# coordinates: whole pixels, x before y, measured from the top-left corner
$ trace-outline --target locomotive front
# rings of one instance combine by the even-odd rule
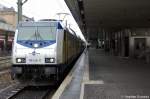
[[[15,34],[14,42],[13,46],[12,57],[12,74],[13,78],[18,78],[22,76],[28,76],[26,75],[33,76],[45,76],[49,77],[51,74],[55,74],[56,69],[52,66],[56,64],[57,64],[56,57],[57,45],[56,41],[57,29],[57,23],[55,22],[25,22],[19,24]]]

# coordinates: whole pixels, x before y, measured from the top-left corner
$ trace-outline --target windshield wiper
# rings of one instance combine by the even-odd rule
[[[43,39],[39,32],[37,32],[36,35],[36,40],[43,40]]]
[[[32,40],[32,39],[37,41],[38,40],[43,40],[42,36],[40,35],[41,34],[35,31],[35,33],[28,39],[26,40]]]
[[[36,30],[35,33],[32,35],[31,36],[28,40],[27,38],[27,41],[30,40],[34,39],[32,40],[37,40],[36,34]]]

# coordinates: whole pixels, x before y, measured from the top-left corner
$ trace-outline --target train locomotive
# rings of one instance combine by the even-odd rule
[[[75,60],[82,53],[84,49],[84,43],[75,33],[75,32],[66,27],[62,25],[62,22],[57,20],[53,21],[38,21],[36,22],[32,21],[22,22],[18,24],[15,34],[12,51],[12,67],[11,74],[13,79],[21,79],[21,77],[25,77],[27,76],[45,78],[49,79],[53,76],[55,80],[59,80],[63,74],[66,69],[68,68],[69,64]]]

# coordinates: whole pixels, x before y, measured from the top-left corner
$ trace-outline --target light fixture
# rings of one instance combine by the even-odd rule
[[[35,48],[39,47],[39,44],[36,43],[32,46]]]
[[[55,58],[45,58],[45,63],[54,63],[55,62]]]
[[[16,62],[19,63],[25,63],[26,61],[26,59],[24,58],[16,58]]]

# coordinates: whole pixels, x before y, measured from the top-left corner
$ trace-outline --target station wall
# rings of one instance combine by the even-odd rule
[[[150,28],[134,28],[130,29],[125,29],[110,33],[106,32],[105,33],[104,37],[103,37],[105,42],[105,46],[104,49],[114,55],[126,57],[130,57],[144,59],[146,58],[146,54],[147,56],[149,52],[150,54]]]
[[[142,29],[133,29],[131,30],[130,39],[130,55],[131,57],[144,59],[148,53],[148,52],[150,49],[150,29],[144,28],[140,28]]]

